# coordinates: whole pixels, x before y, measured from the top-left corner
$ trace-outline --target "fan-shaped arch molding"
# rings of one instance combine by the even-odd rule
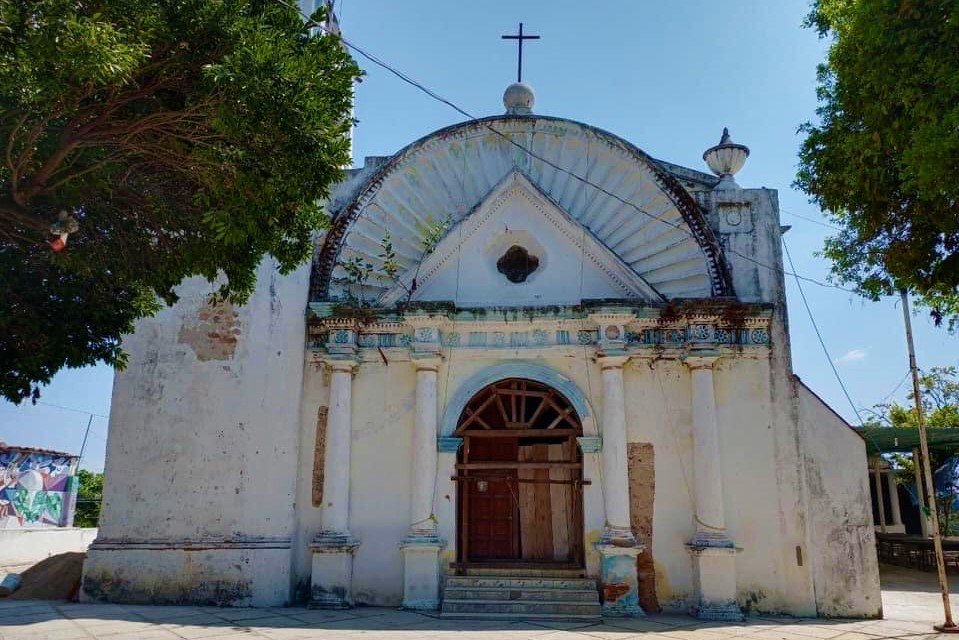
[[[605,131],[580,123],[559,118],[500,116],[451,126],[429,135],[403,149],[382,166],[335,216],[314,265],[311,287],[312,300],[335,298],[347,276],[342,264],[356,258],[382,269],[382,239],[389,234],[400,273],[416,269],[438,225],[463,219],[509,173],[519,169],[564,210],[667,298],[690,298],[734,295],[729,269],[717,240],[694,198],[653,159],[633,145]],[[374,294],[387,290],[389,283],[369,282]],[[544,162],[510,143],[504,135],[530,150]],[[602,188],[592,187],[570,174],[583,177]],[[503,136],[488,130],[492,126]]]

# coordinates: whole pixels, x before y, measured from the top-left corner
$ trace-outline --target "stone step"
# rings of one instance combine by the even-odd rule
[[[446,587],[470,588],[549,589],[596,590],[597,588],[595,580],[586,578],[551,578],[524,576],[448,576],[446,582]]]
[[[597,614],[571,614],[561,615],[546,613],[527,614],[493,613],[455,613],[441,612],[440,617],[444,619],[473,620],[494,620],[517,621],[539,620],[560,621],[587,621],[602,620],[601,616]]]
[[[504,614],[522,616],[528,616],[534,614],[545,614],[553,616],[591,616],[600,617],[601,609],[599,602],[539,601],[491,600],[478,601],[474,600],[459,600],[446,598],[443,603],[441,611],[443,615],[450,614],[469,614],[479,616],[484,616],[488,614]]]
[[[469,566],[468,568],[462,569],[467,576],[486,576],[505,577],[509,576],[524,577],[555,578],[582,578],[584,575],[584,569],[531,568],[527,567],[522,567],[513,569],[498,567],[485,567]]]
[[[590,589],[554,588],[521,587],[515,588],[506,587],[498,588],[481,588],[469,586],[448,586],[445,590],[445,597],[457,600],[492,600],[539,601],[598,602],[598,593],[595,587]]]

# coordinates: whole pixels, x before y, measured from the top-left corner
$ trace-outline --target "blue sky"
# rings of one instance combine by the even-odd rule
[[[792,189],[800,140],[796,127],[815,116],[815,68],[824,56],[825,44],[801,24],[808,9],[807,0],[685,0],[681,2],[626,1],[494,1],[479,3],[439,1],[337,0],[344,36],[477,116],[501,113],[503,89],[515,78],[515,43],[500,40],[500,34],[514,33],[518,22],[543,39],[525,45],[524,79],[536,89],[536,112],[584,121],[621,135],[657,158],[705,171],[701,152],[718,141],[723,126],[728,126],[735,141],[750,146],[751,156],[737,179],[742,186],[779,189],[783,223],[793,226],[785,237],[800,274],[824,281],[829,263],[815,255],[830,229],[793,215],[824,220],[803,194]],[[900,306],[893,298],[872,304],[846,292],[806,283],[804,289],[825,341],[857,407],[870,407],[887,397],[905,399],[907,363]],[[113,371],[102,366],[60,373],[42,395],[44,404],[19,407],[0,403],[0,438],[12,443],[79,451],[90,412],[94,414],[83,466],[102,469]],[[358,165],[367,155],[388,155],[433,130],[463,120],[460,115],[363,59],[359,61],[368,74],[357,89],[354,153]],[[856,420],[817,341],[791,277],[787,285],[795,373],[848,420]],[[914,318],[918,357],[921,367],[959,364],[959,338],[935,328],[924,314]]]

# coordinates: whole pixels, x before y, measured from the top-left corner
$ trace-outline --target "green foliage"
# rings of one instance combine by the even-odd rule
[[[953,0],[816,0],[807,23],[831,40],[827,61],[818,71],[819,125],[805,124],[797,184],[844,229],[826,241],[823,253],[833,262],[832,273],[840,281],[854,284],[872,299],[906,288],[919,296],[918,302],[930,310],[937,323],[946,317],[952,330],[959,326],[959,78],[959,5]]]
[[[312,233],[327,221],[320,204],[349,161],[349,131],[353,81],[360,72],[337,38],[308,27],[292,5],[261,0],[0,0],[0,296],[0,394],[13,402],[38,395],[38,387],[64,366],[77,367],[100,361],[123,366],[119,337],[132,329],[134,320],[157,311],[156,297],[172,304],[176,284],[195,274],[220,283],[219,295],[241,303],[254,290],[256,266],[270,254],[286,274],[310,255]],[[50,226],[65,211],[80,223],[61,254],[50,250]]]
[[[74,527],[97,527],[100,515],[104,477],[104,473],[96,473],[81,469],[76,473],[79,484],[76,509],[74,519]]]
[[[945,428],[959,428],[959,372],[955,366],[934,367],[927,373],[920,373],[920,386],[921,402],[926,425],[930,427]],[[908,393],[908,405],[902,405],[896,402],[879,404],[871,411],[872,417],[867,422],[869,426],[918,427],[918,419],[915,408],[914,393]]]

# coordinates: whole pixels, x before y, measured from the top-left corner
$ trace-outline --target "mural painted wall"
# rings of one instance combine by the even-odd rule
[[[75,477],[77,457],[59,452],[0,445],[0,529],[50,527],[72,527],[76,498],[77,483]]]

